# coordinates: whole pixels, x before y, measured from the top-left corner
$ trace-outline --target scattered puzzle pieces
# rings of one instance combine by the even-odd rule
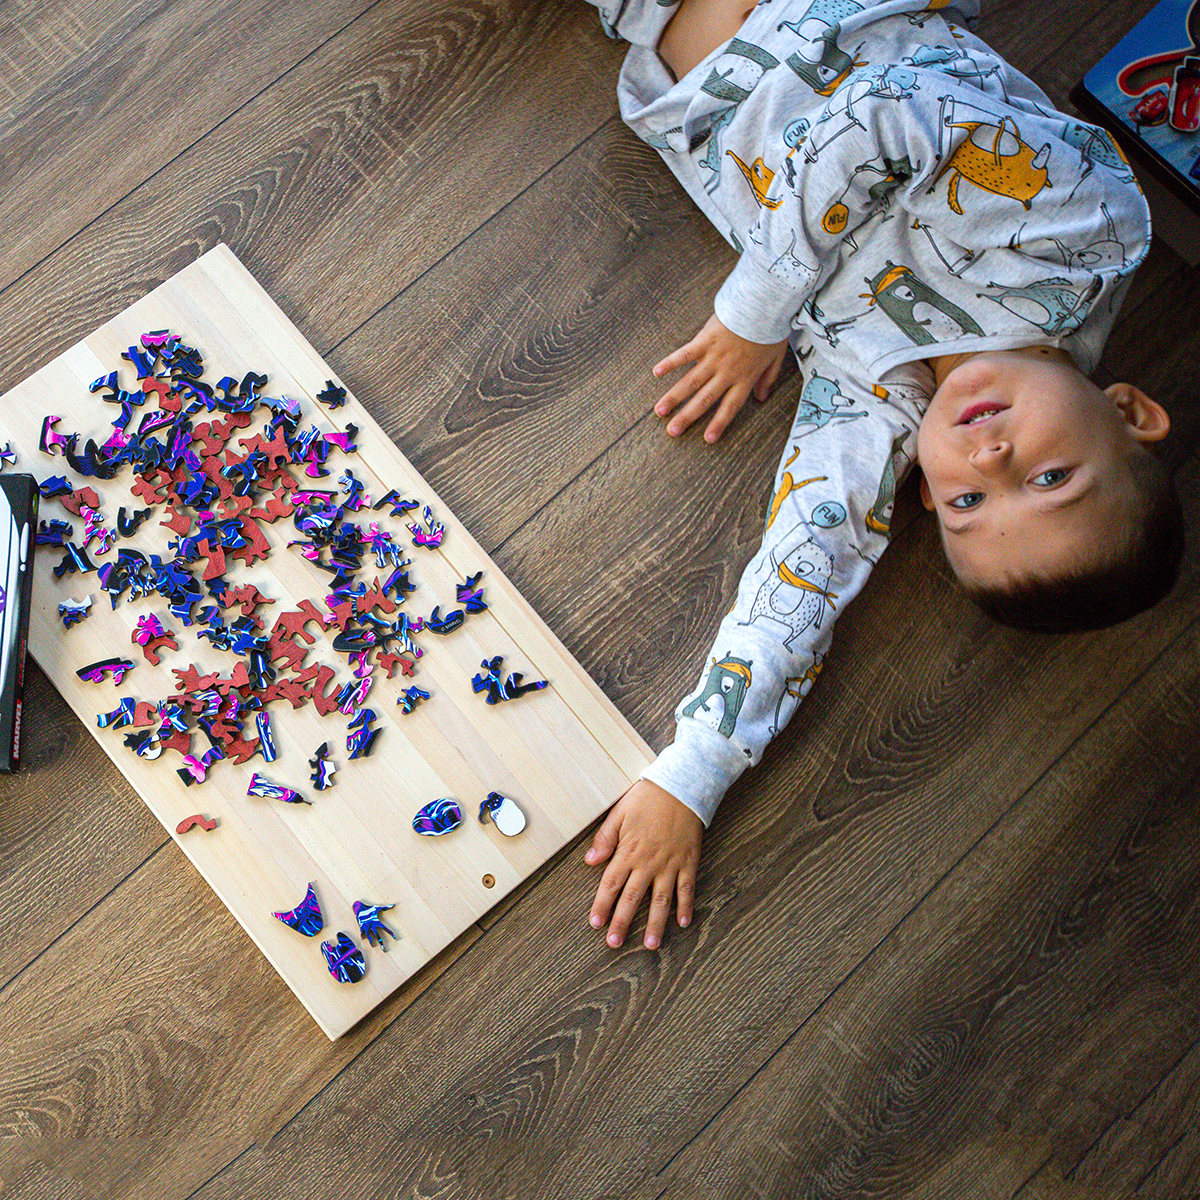
[[[499,831],[509,837],[519,834],[526,826],[525,815],[514,801],[498,792],[492,791],[480,805],[479,819],[482,824],[489,815]]]
[[[545,688],[548,684],[545,680],[522,683],[523,675],[519,673],[509,674],[507,681],[503,679],[501,669],[503,657],[498,655],[489,660],[485,659],[481,664],[487,674],[477,673],[472,680],[473,691],[477,693],[486,692],[486,700],[489,705],[514,699],[531,691]]]
[[[209,832],[215,829],[218,823],[215,819],[209,819],[200,814],[195,814],[182,820],[176,828],[176,832],[181,835],[187,832],[194,827],[199,827]]]
[[[69,629],[73,625],[87,617],[92,603],[92,598],[89,594],[82,600],[69,599],[59,603],[58,611],[65,628]]]
[[[119,685],[127,672],[133,669],[134,665],[133,661],[114,657],[97,661],[76,670],[76,675],[83,681],[97,683],[109,676],[113,683]]]
[[[278,920],[306,937],[313,937],[324,928],[324,918],[315,891],[315,884],[309,883],[304,899],[294,909],[285,912],[277,912],[273,914]]]
[[[416,521],[408,527],[413,536],[412,540],[414,545],[432,549],[440,546],[444,536],[444,525],[435,521],[431,507],[426,505],[423,510],[423,517],[424,525]]]
[[[327,380],[325,388],[317,393],[317,400],[332,409],[340,408],[344,403],[347,394],[346,389],[336,384],[331,380]]]
[[[159,650],[166,648],[177,650],[179,646],[172,632],[165,629],[160,619],[155,614],[146,614],[138,618],[135,628],[131,635],[131,640],[142,648],[143,655],[148,662],[156,667],[160,662]]]
[[[321,949],[324,955],[330,972],[340,983],[355,983],[361,980],[366,972],[366,964],[362,953],[349,936],[343,932],[338,932],[336,943],[322,942]]]
[[[86,478],[109,481],[128,468],[134,504],[120,505],[110,529],[97,490],[59,476],[44,480],[40,490],[83,523],[79,543],[69,521],[42,522],[37,541],[61,547],[56,577],[95,571],[114,611],[123,602],[157,600],[178,628],[191,628],[210,661],[173,669],[175,695],[156,701],[127,699],[97,718],[98,726],[124,730],[124,745],[142,759],[179,755],[178,776],[187,787],[204,782],[220,764],[280,758],[270,705],[307,706],[325,718],[340,709],[349,719],[346,740],[350,759],[370,756],[379,733],[375,710],[363,706],[376,678],[411,677],[423,652],[417,635],[450,633],[487,608],[477,572],[455,587],[455,608],[444,615],[436,605],[428,617],[410,616],[403,606],[416,587],[403,538],[382,520],[355,521],[378,513],[403,518],[414,545],[436,550],[446,533],[429,505],[391,489],[373,504],[363,479],[336,457],[356,451],[357,428],[327,431],[302,424],[299,402],[266,396],[267,376],[251,371],[213,381],[205,376],[203,356],[166,329],[146,333],[121,356],[138,381],[123,388],[118,370],[95,379],[90,389],[106,407],[107,441],[58,429],[62,419],[51,413],[41,423],[40,448]],[[273,538],[298,550],[326,585],[281,613],[275,599],[237,574],[273,553],[265,526],[289,518],[297,539]],[[161,652],[179,650],[178,635],[154,612],[140,612],[129,636],[151,666],[161,667]],[[342,982],[357,982],[367,969],[363,953],[341,932],[335,942],[321,943],[330,971]],[[412,821],[415,831],[441,837],[463,822],[460,806],[447,797],[425,806]],[[500,674],[500,657],[483,662],[482,686],[491,704],[547,685]],[[393,906],[358,900],[353,905],[362,938],[379,950],[396,934],[380,917]],[[324,926],[312,885],[300,906],[275,917],[310,937]],[[292,788],[253,772],[246,794],[299,806],[312,803]],[[481,810],[509,836],[524,816],[513,802],[492,792]],[[80,668],[80,678],[121,683],[134,661],[114,657]],[[320,792],[332,786],[335,769],[325,741],[309,761],[312,785]],[[65,628],[85,619],[93,602],[91,596],[58,604]],[[404,716],[432,697],[429,689],[407,685],[395,701]],[[351,678],[322,661],[305,666],[310,649],[346,655]],[[316,398],[331,411],[345,404],[346,391],[330,379]],[[217,825],[199,812],[179,823],[177,833]],[[380,573],[370,583],[361,578],[364,562]],[[9,459],[7,447],[0,451],[0,470]]]
[[[177,769],[177,773],[186,785],[190,786],[194,783],[203,783],[206,778],[208,768],[215,762],[225,757],[223,750],[219,745],[213,745],[201,755],[184,754],[183,759],[184,766]]]
[[[355,716],[348,726],[349,732],[346,741],[350,759],[369,756],[372,752],[379,730],[372,727],[376,717],[374,710],[364,707]]]
[[[403,715],[409,715],[419,702],[430,698],[430,693],[414,685],[406,689],[398,699],[396,704],[400,706]]]
[[[462,813],[458,804],[451,798],[441,798],[422,807],[413,818],[413,827],[416,832],[424,836],[442,836],[459,827],[462,822]]]
[[[312,770],[311,779],[317,790],[324,790],[333,785],[332,777],[336,769],[328,759],[329,750],[327,741],[315,750],[313,758],[309,760],[309,765]]]
[[[358,920],[360,933],[370,945],[386,952],[387,948],[384,935],[396,938],[395,932],[380,919],[380,913],[390,910],[395,905],[369,904],[363,901],[355,901],[353,905],[354,912]]]
[[[286,803],[293,804],[299,803],[311,806],[311,802],[306,799],[293,789],[274,783],[257,773],[253,773],[246,795],[279,800]]]

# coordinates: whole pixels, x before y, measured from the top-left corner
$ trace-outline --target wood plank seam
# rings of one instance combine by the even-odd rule
[[[614,123],[623,124],[619,115],[613,115],[608,118],[590,134],[576,143],[551,163],[545,170],[454,245],[447,248],[446,252],[366,317],[355,327],[324,350],[314,341],[319,353],[324,357],[332,355],[373,320],[408,293],[411,289],[429,276],[450,258],[459,253],[476,237],[561,166],[566,160],[603,134]]]
[[[384,1],[374,0],[368,7],[316,45],[306,54],[246,99],[172,157],[162,162],[136,185],[110,203],[52,249],[0,288],[0,296],[46,262],[77,236],[105,217],[213,134],[293,72]]]
[[[165,846],[171,844],[171,840],[168,836],[163,842],[118,881],[104,894],[66,926],[48,943],[6,980],[0,983],[0,997],[46,954],[73,931],[81,923],[111,898],[125,883],[139,872],[157,856]]]
[[[917,912],[933,900],[946,883],[992,834],[1069,756],[1082,741],[1155,666],[1174,647],[1195,637],[1200,624],[1197,618],[1169,641],[1139,675],[1111,703],[1064,748],[1062,752],[997,818],[906,912],[828,991],[821,1000],[745,1079],[742,1083],[694,1134],[678,1148],[655,1174],[660,1176],[707,1130],[774,1060],[838,994],[864,968]]]
[[[1077,1160],[1064,1175],[1064,1179],[1070,1179],[1115,1126],[1133,1119],[1139,1110],[1150,1101],[1166,1080],[1175,1072],[1188,1056],[1200,1048],[1200,1038],[1197,1038],[1177,1056],[1176,1060],[1163,1071],[1159,1078],[1127,1113],[1116,1115],[1098,1134],[1091,1144],[1082,1152]],[[1134,1190],[1138,1190],[1177,1144],[1178,1140],[1167,1148],[1136,1186]]]
[[[251,1141],[244,1149],[224,1164],[188,1194],[183,1200],[192,1200],[199,1195],[215,1180],[226,1171],[236,1166],[239,1161],[254,1150],[262,1148],[258,1141]],[[312,1099],[316,1099],[324,1089],[320,1089]]]
[[[1140,1191],[1157,1171],[1162,1164],[1178,1146],[1184,1142],[1189,1135],[1183,1131],[1173,1142],[1168,1145],[1145,1173],[1137,1182],[1134,1188],[1135,1193]]]
[[[1040,1174],[1050,1166],[1054,1158],[1053,1154],[1047,1154],[1040,1164],[1038,1164],[1029,1176],[1020,1185],[1013,1194],[1013,1200],[1020,1200],[1021,1192],[1030,1185],[1033,1180]]]

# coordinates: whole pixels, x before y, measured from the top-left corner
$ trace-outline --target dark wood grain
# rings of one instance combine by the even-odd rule
[[[1195,1042],[1135,1108],[1122,1112],[1067,1173],[1067,1179],[1077,1188],[1118,1193],[1169,1196],[1190,1194],[1200,1188],[1200,1148],[1195,1144],[1200,1123],[1200,1042]],[[1034,1200],[1045,1186],[1061,1185],[1062,1172],[1057,1163],[1048,1163],[1016,1195],[1016,1200]]]
[[[139,0],[102,0],[83,6],[64,1],[47,0],[31,4],[9,4],[0,9],[0,111],[6,123],[20,103],[80,56],[88,54],[112,27],[125,24],[141,7]]]
[[[1155,0],[1126,0],[1120,3],[1082,7],[1078,5],[1049,6],[1037,5],[1030,9],[1024,26],[1009,22],[1005,6],[992,6],[990,20],[984,19],[980,32],[1037,82],[1060,109],[1072,113],[1067,94],[1099,58],[1154,7]],[[1005,26],[1008,33],[993,38],[992,27]]]
[[[1179,589],[1163,606],[1116,629],[1060,640],[995,629],[957,595],[910,486],[897,503],[894,544],[840,625],[826,674],[758,769],[733,788],[706,839],[697,922],[657,952],[609,950],[585,920],[596,877],[571,844],[366,1022],[331,1047],[36,671],[26,774],[0,782],[0,1181],[5,1195],[41,1200],[283,1197],[622,1200],[756,1196],[1171,1197],[1200,1190],[1196,1110],[1200,937],[1196,906],[1198,553],[1193,539]],[[0,390],[10,386],[220,239],[230,243],[646,738],[661,746],[760,533],[770,477],[799,392],[793,376],[767,404],[749,406],[717,447],[666,438],[653,416],[650,365],[702,323],[732,254],[614,115],[620,53],[583,2],[321,3],[303,13],[229,0],[209,8],[28,1],[0,9],[0,141],[7,234],[0,292]],[[1176,428],[1169,451],[1189,513],[1200,507],[1197,272],[1157,245],[1135,284],[1098,376],[1138,381],[1168,406]],[[988,6],[979,31],[1060,101],[1077,75],[1153,1],[1018,0]]]
[[[1065,69],[1075,69],[1077,79],[1154,6],[1155,0],[1121,0],[1105,5],[1082,4],[1067,0],[1009,0],[995,4],[984,1],[974,30],[1008,61],[1035,80],[1059,106],[1065,108],[1066,92],[1075,80],[1066,80]]]
[[[37,955],[95,905],[102,902],[126,875],[134,871],[167,840],[162,830],[91,737],[36,666],[28,673],[23,741],[23,770],[19,776],[0,776],[0,908],[7,916],[0,928],[0,990],[21,970],[36,970]]]
[[[226,241],[320,351],[342,339],[615,112],[611,78],[612,52],[589,16],[574,5],[469,3],[436,9],[382,0],[186,151],[73,237],[59,251],[0,294],[0,324],[7,332],[0,368],[0,388],[5,390],[49,359],[56,347],[76,341],[217,242]]]
[[[44,28],[38,17],[16,20],[7,32],[0,25],[0,44],[22,45],[28,58],[37,44],[47,45],[56,70],[42,72],[40,83],[11,107],[0,129],[0,227],[9,230],[0,267],[0,287],[6,286],[268,86],[362,12],[369,0],[331,0],[316,4],[246,3],[242,0],[192,0],[179,4],[144,4],[90,14],[87,28],[66,13],[47,13],[55,23]]]
[[[1200,976],[1200,910],[1195,903],[1200,865],[1169,850],[1200,837],[1200,760],[1194,748],[1200,657],[1194,624],[1165,651],[1152,676],[1134,686],[998,824],[874,953],[671,1168],[679,1181],[667,1195],[688,1195],[696,1179],[731,1195],[789,1197],[808,1192],[902,1196],[914,1186],[950,1185],[964,1148],[984,1137],[1034,1151],[1024,1164],[1015,1159],[1007,1195],[1036,1170],[1047,1148],[1061,1179],[1115,1122],[1147,1101],[1200,1039],[1192,996]],[[760,1133],[752,1148],[736,1132],[748,1127]]]

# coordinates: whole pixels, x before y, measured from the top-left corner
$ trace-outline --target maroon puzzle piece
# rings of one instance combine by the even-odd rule
[[[227,607],[239,605],[243,616],[251,616],[258,605],[270,605],[276,603],[274,599],[263,596],[254,584],[245,584],[229,591],[227,603]]]
[[[179,645],[171,633],[165,633],[150,640],[141,647],[145,658],[151,665],[160,665],[160,656],[158,651],[165,649],[178,650]],[[136,635],[131,639],[136,643]]]
[[[269,640],[270,656],[273,663],[280,664],[289,670],[294,670],[303,665],[309,649],[279,631],[273,634]]]
[[[286,489],[281,486],[267,498],[265,504],[259,508],[250,507],[248,514],[251,518],[269,523],[292,514],[294,506],[286,494]]]
[[[160,734],[160,741],[163,748],[176,751],[182,755],[186,755],[190,752],[191,736],[190,732],[173,730],[168,734]]]
[[[159,522],[160,525],[168,528],[180,536],[186,536],[191,528],[192,519],[189,511],[175,503],[171,503],[166,511],[170,514],[167,519]]]
[[[100,499],[95,490],[86,486],[70,493],[59,497],[60,502],[68,511],[77,516],[81,516],[81,508],[85,505],[90,508],[99,509],[101,505]]]
[[[378,609],[385,614],[391,614],[397,611],[397,604],[382,591],[380,580],[377,575],[371,588],[367,590],[359,601],[359,612],[367,612]]]
[[[297,610],[280,613],[273,628],[277,631],[283,629],[289,638],[298,638],[311,645],[315,643],[316,637],[308,632],[304,626],[312,620],[325,629],[329,623],[328,617],[318,609],[311,600],[305,599],[300,601]]]
[[[415,667],[415,660],[404,656],[402,653],[380,652],[377,657],[377,665],[387,671],[387,678],[391,679],[397,666],[401,668],[402,676],[413,676]]]
[[[242,535],[246,540],[246,544],[234,550],[232,556],[248,566],[269,555],[271,548],[270,542],[266,538],[255,522],[243,516],[240,523]]]
[[[200,814],[193,814],[180,822],[176,829],[177,834],[182,834],[187,832],[192,828],[196,826],[210,832],[217,827],[217,821],[213,819],[207,819]]]

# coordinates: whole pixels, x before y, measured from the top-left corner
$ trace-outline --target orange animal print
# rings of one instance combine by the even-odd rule
[[[778,209],[783,199],[768,198],[767,194],[775,177],[775,172],[766,166],[762,156],[757,157],[752,164],[746,164],[732,151],[727,151],[728,156],[733,158],[752,190],[758,205],[773,210]]]
[[[998,124],[981,121],[955,122],[946,117],[943,124],[946,129],[965,129],[969,134],[953,152],[935,178],[934,185],[946,174],[950,173],[947,201],[951,210],[960,215],[965,214],[958,197],[959,182],[963,179],[981,189],[1019,201],[1028,210],[1034,197],[1050,184],[1046,167],[1050,152],[1049,142],[1037,150],[1023,141],[1014,119],[1004,115]]]

